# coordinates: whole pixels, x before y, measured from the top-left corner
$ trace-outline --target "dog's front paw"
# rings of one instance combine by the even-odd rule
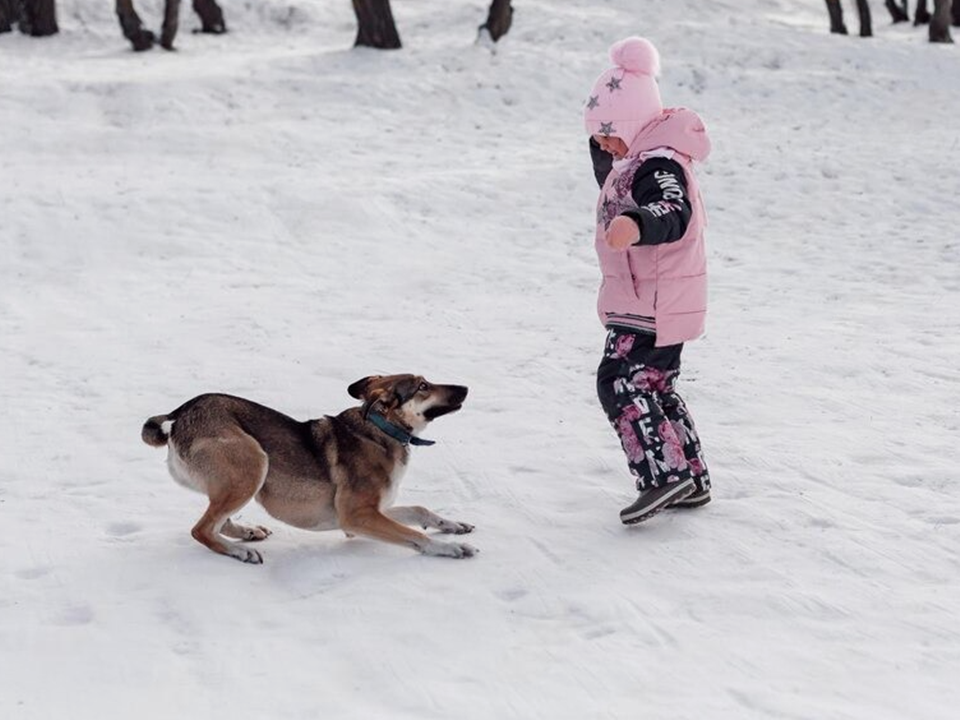
[[[421,550],[422,553],[430,556],[449,557],[460,559],[468,557],[472,557],[480,551],[476,548],[466,543],[445,543],[436,541],[432,541]]]
[[[245,541],[260,541],[265,539],[272,534],[271,530],[263,526],[255,526],[251,527],[243,527],[243,535],[242,539]]]
[[[442,519],[438,525],[437,529],[446,534],[466,534],[471,532],[476,528],[473,525],[461,522]]]
[[[229,552],[230,556],[234,557],[242,562],[252,564],[263,564],[263,557],[259,551],[243,547],[232,547]]]

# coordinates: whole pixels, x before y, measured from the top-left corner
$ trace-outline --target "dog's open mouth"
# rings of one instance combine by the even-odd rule
[[[453,404],[455,405],[437,406],[429,408],[424,412],[424,417],[428,420],[432,420],[438,417],[455,412],[461,409],[462,405],[460,404]]]

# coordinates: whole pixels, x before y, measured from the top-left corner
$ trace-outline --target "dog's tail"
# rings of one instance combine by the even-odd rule
[[[141,437],[145,443],[154,447],[162,447],[166,445],[168,441],[170,424],[168,420],[168,415],[159,415],[148,418],[142,427]],[[166,427],[163,425],[167,423]]]

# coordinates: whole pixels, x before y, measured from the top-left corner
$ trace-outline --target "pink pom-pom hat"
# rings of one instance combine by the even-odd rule
[[[639,37],[629,37],[614,44],[610,49],[610,58],[614,66],[601,74],[594,84],[584,109],[585,126],[588,134],[619,137],[629,147],[642,128],[662,113],[663,107],[656,78],[660,68],[659,53],[650,41]]]

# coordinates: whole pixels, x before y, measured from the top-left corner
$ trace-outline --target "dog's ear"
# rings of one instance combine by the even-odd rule
[[[420,384],[420,379],[416,377],[408,377],[398,381],[392,388],[394,397],[393,407],[400,407],[413,397],[416,393]]]
[[[352,397],[363,400],[366,399],[366,394],[372,382],[378,379],[381,376],[367,376],[351,384],[348,388],[348,394]]]

